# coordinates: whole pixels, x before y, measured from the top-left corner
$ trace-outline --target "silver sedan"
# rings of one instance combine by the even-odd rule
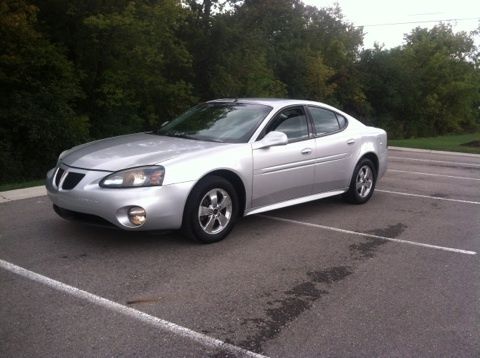
[[[105,222],[127,230],[181,229],[185,235],[204,243],[219,241],[228,235],[237,219],[241,217],[341,194],[350,202],[359,204],[367,202],[373,194],[376,182],[385,173],[387,166],[387,136],[384,130],[367,126],[342,111],[322,103],[299,100],[269,99],[222,99],[199,104],[175,119],[163,123],[157,131],[113,137],[77,146],[60,154],[56,167],[47,173],[47,190],[56,212],[66,219],[85,219]]]

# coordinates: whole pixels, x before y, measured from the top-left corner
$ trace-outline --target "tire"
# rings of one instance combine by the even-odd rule
[[[353,173],[348,191],[344,194],[344,198],[349,202],[355,204],[364,204],[370,199],[373,194],[375,187],[377,176],[376,170],[374,165],[372,161],[367,158],[362,158],[357,164]]]
[[[230,182],[222,177],[216,176],[210,176],[201,180],[194,188],[189,196],[185,207],[182,226],[182,231],[185,236],[202,243],[212,243],[217,242],[225,238],[233,228],[239,212],[239,203],[238,196],[234,187]]]

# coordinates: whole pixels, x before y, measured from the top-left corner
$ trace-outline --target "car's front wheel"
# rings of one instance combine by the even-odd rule
[[[361,204],[366,203],[370,199],[373,194],[375,188],[376,180],[376,172],[375,167],[372,161],[367,158],[362,158],[356,166],[352,177],[349,189],[344,196],[346,200],[352,203],[357,204]]]
[[[238,198],[235,189],[231,183],[222,177],[214,176],[210,176],[200,181],[195,187],[187,200],[183,218],[182,231],[185,235],[202,243],[211,243],[219,241],[225,238],[232,229],[238,214]]]

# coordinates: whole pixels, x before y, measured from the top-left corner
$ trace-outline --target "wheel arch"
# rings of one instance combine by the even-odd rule
[[[367,152],[362,155],[359,158],[356,162],[350,182],[348,189],[343,195],[344,199],[349,202],[353,204],[364,204],[369,200],[373,193],[378,176],[379,164],[379,160],[376,154],[372,152]],[[358,173],[361,168],[360,163],[367,158],[373,164],[375,173],[374,174],[373,187],[370,191],[365,197],[359,197],[356,186],[356,180]]]
[[[361,156],[357,162],[357,165],[362,159],[366,158],[372,161],[375,167],[375,171],[377,176],[378,176],[379,168],[379,160],[377,155],[373,152],[367,152]]]
[[[201,177],[193,187],[189,195],[189,197],[199,182],[204,180],[209,177],[214,176],[222,177],[231,183],[234,187],[236,191],[239,201],[239,211],[238,213],[239,217],[243,217],[246,205],[246,191],[244,182],[238,174],[231,170],[225,169],[218,169],[207,173]]]

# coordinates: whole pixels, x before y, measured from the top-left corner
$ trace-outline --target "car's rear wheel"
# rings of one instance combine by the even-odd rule
[[[219,241],[225,238],[231,231],[238,215],[238,196],[232,184],[224,178],[216,176],[210,176],[199,182],[193,190],[189,197],[185,208],[182,227],[182,231],[186,236],[203,243],[211,243]]]
[[[374,165],[372,161],[367,158],[362,158],[356,166],[352,177],[349,189],[344,196],[346,200],[352,203],[357,204],[361,204],[366,203],[370,199],[373,194],[375,188],[376,180],[377,173]]]

